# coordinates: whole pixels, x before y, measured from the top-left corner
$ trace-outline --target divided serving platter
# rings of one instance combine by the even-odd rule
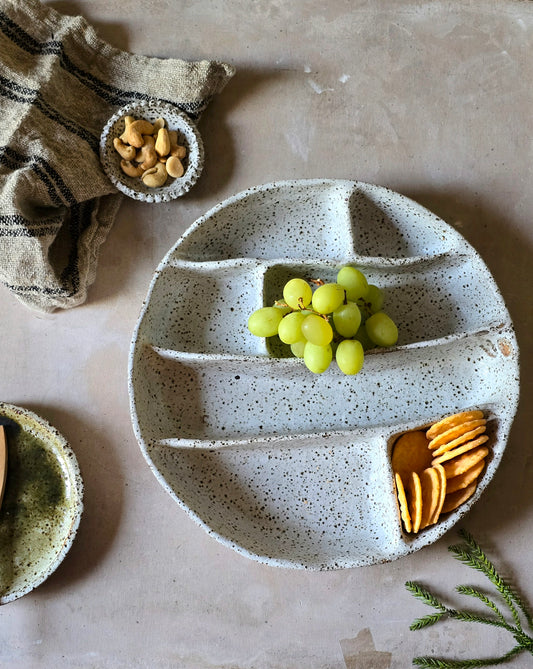
[[[518,348],[509,314],[492,276],[477,252],[457,231],[414,201],[380,186],[341,180],[296,180],[258,186],[227,199],[195,222],[161,261],[152,281],[133,336],[129,364],[129,387],[133,428],[143,453],[158,480],[188,514],[218,540],[249,557],[276,566],[315,569],[356,567],[397,559],[438,540],[473,506],[492,478],[502,457],[517,407],[519,390]],[[286,357],[282,349],[247,332],[249,313],[280,298],[285,281],[295,276],[333,281],[339,268],[347,263],[358,267],[385,292],[385,310],[399,326],[398,346],[367,352],[363,369],[357,376],[344,376],[334,363],[322,376],[310,373],[299,358]],[[490,451],[487,467],[472,499],[417,535],[405,534],[401,528],[390,456],[394,440],[403,431],[428,425],[444,416],[470,408],[481,408],[487,417]]]

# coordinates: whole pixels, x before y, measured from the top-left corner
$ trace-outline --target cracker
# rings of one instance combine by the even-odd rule
[[[440,480],[440,495],[439,500],[432,519],[431,520],[430,524],[435,524],[438,520],[441,513],[447,492],[447,488],[448,484],[444,467],[440,464],[435,464],[432,468],[436,470]]]
[[[477,487],[477,479],[465,488],[447,495],[442,509],[442,513],[447,513],[456,509],[469,499],[474,493]]]
[[[411,532],[412,528],[412,523],[407,500],[405,490],[401,476],[397,473],[395,473],[395,479],[401,519],[407,532]]]
[[[429,467],[420,474],[420,479],[422,494],[422,514],[420,528],[421,530],[431,524],[441,497],[441,478],[435,467]]]
[[[489,449],[484,446],[478,446],[478,447],[459,456],[449,461],[442,465],[448,480],[463,473],[484,459],[489,454]]]
[[[410,475],[407,481],[407,487],[409,507],[409,511],[412,523],[412,532],[417,533],[420,528],[422,516],[422,490],[419,475],[413,471]]]
[[[452,493],[467,487],[479,477],[485,466],[485,460],[483,459],[472,467],[464,472],[452,478],[447,481],[447,492]]]
[[[428,448],[428,441],[423,430],[416,430],[402,434],[396,441],[393,448],[391,459],[391,463],[393,471],[399,473],[403,481],[407,481],[410,473],[414,471],[418,474],[431,465],[432,455]]]
[[[433,451],[450,443],[461,439],[465,434],[477,429],[481,428],[481,432],[485,431],[486,419],[480,419],[476,420],[468,421],[455,426],[448,430],[439,434],[429,442],[428,448]]]
[[[433,457],[436,457],[465,443],[484,433],[486,429],[485,420],[482,424],[464,433],[448,442],[444,442],[440,447],[433,451]],[[470,425],[474,424],[482,421],[473,421],[464,425]],[[432,450],[431,441],[428,447]]]
[[[441,455],[433,460],[432,459],[432,464],[441,464],[450,460],[467,452],[476,448],[487,441],[488,441],[488,435],[482,435],[477,438]]]
[[[469,421],[483,418],[483,412],[479,410],[472,410],[458,413],[448,416],[434,424],[427,430],[426,435],[429,440],[434,439],[439,434],[459,424]]]

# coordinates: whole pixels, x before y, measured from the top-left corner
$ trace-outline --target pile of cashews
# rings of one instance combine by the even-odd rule
[[[136,119],[132,116],[124,116],[124,131],[120,136],[113,139],[113,146],[122,158],[120,165],[123,172],[128,176],[140,178],[147,187],[156,188],[164,185],[168,177],[177,178],[182,177],[185,171],[182,161],[186,155],[186,147],[178,144],[178,136],[177,131],[167,130],[165,119],[159,118],[152,123],[144,119]]]

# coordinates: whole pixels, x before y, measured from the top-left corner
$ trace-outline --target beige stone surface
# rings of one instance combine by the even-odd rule
[[[413,578],[428,583],[458,606],[462,598],[452,592],[455,584],[484,582],[450,557],[446,547],[458,539],[454,530],[436,544],[391,564],[322,573],[278,569],[256,563],[219,544],[193,523],[160,486],[143,459],[131,428],[127,383],[129,342],[150,280],[159,261],[191,222],[218,202],[250,186],[284,178],[337,177],[378,183],[412,197],[458,228],[479,251],[498,282],[513,319],[521,349],[522,383],[521,405],[503,463],[490,486],[463,522],[532,601],[530,570],[533,532],[531,412],[532,388],[533,106],[533,4],[525,1],[494,0],[406,2],[391,0],[256,0],[122,0],[58,0],[45,3],[66,14],[81,14],[114,46],[141,54],[190,59],[215,58],[234,64],[238,73],[199,121],[207,155],[204,175],[191,192],[175,202],[151,206],[127,200],[102,251],[96,281],[84,306],[46,316],[29,311],[1,288],[0,399],[30,408],[50,421],[67,437],[78,458],[86,487],[84,516],[74,546],[56,573],[31,594],[0,609],[0,666],[4,669],[182,669],[406,669],[415,655],[427,654],[461,658],[497,654],[512,647],[513,640],[482,626],[447,622],[420,632],[409,632],[410,621],[430,611],[405,591],[404,582]],[[522,655],[509,666],[530,667],[532,660]]]

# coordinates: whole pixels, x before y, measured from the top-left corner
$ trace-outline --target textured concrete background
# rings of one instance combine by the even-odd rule
[[[119,48],[148,55],[189,59],[215,58],[234,64],[238,73],[199,122],[207,153],[205,172],[196,187],[179,201],[155,206],[126,201],[104,248],[88,303],[69,312],[44,316],[30,312],[3,289],[0,328],[0,398],[32,409],[53,423],[69,440],[79,460],[86,488],[85,513],[74,547],[56,573],[36,591],[0,609],[0,664],[3,668],[204,669],[406,669],[415,655],[434,654],[460,658],[496,654],[512,646],[512,640],[484,627],[448,622],[415,634],[407,629],[414,618],[430,611],[404,591],[404,581],[417,578],[459,603],[452,590],[457,583],[483,581],[451,558],[445,547],[458,539],[454,531],[434,545],[392,564],[328,573],[287,571],[257,564],[220,545],[197,527],[161,488],[144,461],[132,433],[127,392],[127,360],[131,335],[155,267],[180,234],[212,205],[250,186],[284,178],[337,177],[378,183],[412,197],[458,228],[481,254],[500,287],[514,321],[521,350],[522,392],[520,409],[500,471],[464,523],[532,601],[533,591],[530,575],[533,517],[530,413],[532,401],[532,301],[533,191],[532,94],[533,3],[524,1],[406,2],[387,0],[273,1],[83,0],[46,2],[65,14],[83,14],[105,40]],[[510,666],[529,667],[532,660],[521,656]]]

